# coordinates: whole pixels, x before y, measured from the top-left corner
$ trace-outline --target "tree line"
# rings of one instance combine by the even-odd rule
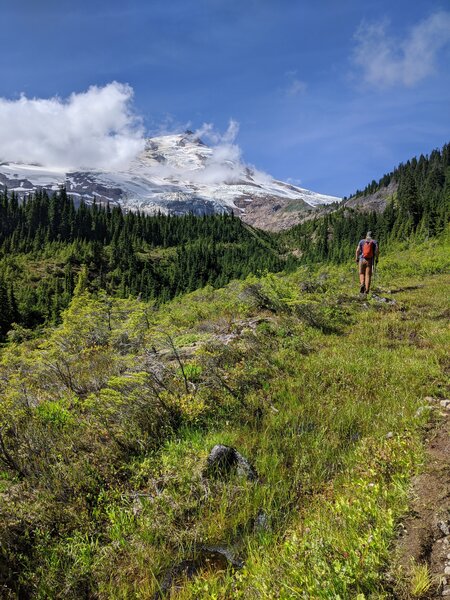
[[[360,196],[375,192],[393,181],[396,189],[383,212],[367,212],[350,208],[343,205],[337,210],[323,216],[309,220],[294,227],[286,233],[281,234],[282,239],[299,250],[302,262],[332,261],[338,262],[352,258],[357,242],[370,230],[385,247],[390,243],[414,236],[419,239],[426,239],[440,234],[449,222],[450,212],[450,145],[446,144],[442,150],[435,150],[428,156],[421,155],[419,159],[414,158],[399,166],[391,173],[383,177],[378,183],[373,182],[367,186],[363,192],[356,192]]]
[[[5,191],[0,195],[0,339],[4,338],[13,322],[30,329],[42,323],[57,323],[61,313],[69,304],[82,267],[86,270],[88,284],[93,289],[102,289],[111,295],[124,298],[132,296],[159,303],[208,284],[220,288],[232,279],[245,277],[249,274],[280,270],[287,264],[280,254],[278,242],[268,234],[254,230],[232,214],[196,216],[189,214],[183,216],[147,215],[141,212],[125,212],[118,206],[80,203],[77,207],[65,188],[50,196],[43,189],[21,201],[16,194]]]

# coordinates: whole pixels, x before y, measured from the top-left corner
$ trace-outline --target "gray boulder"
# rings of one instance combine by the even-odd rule
[[[248,480],[253,481],[257,479],[258,475],[255,469],[246,458],[239,453],[235,448],[219,444],[213,447],[207,459],[207,465],[204,473],[206,477],[224,478],[230,475],[235,470],[239,475],[247,478]]]

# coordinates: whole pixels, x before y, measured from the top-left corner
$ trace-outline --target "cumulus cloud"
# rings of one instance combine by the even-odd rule
[[[125,171],[135,157],[145,149],[147,141],[145,137],[141,119],[132,112],[133,89],[128,85],[113,82],[103,87],[92,86],[84,93],[74,93],[66,99],[55,97],[47,99],[29,98],[23,95],[17,100],[0,99],[0,162],[12,162],[38,165],[63,172],[80,170]],[[146,177],[207,184],[237,183],[248,175],[237,140],[239,124],[231,119],[225,132],[218,131],[212,123],[206,123],[194,132],[193,137],[202,139],[210,148],[196,153],[195,146],[186,149],[186,154],[183,160],[183,149],[170,149],[171,158],[165,162],[156,161],[144,167]],[[183,128],[171,119],[161,125],[159,135],[181,134]],[[251,167],[254,182],[265,181],[270,177]]]
[[[17,100],[0,99],[0,160],[4,162],[14,162],[33,163],[48,167],[68,170],[85,168],[114,170],[124,167],[146,146],[141,121],[133,114],[131,106],[133,91],[129,85],[113,82],[103,87],[92,86],[85,93],[73,93],[67,100],[56,97],[47,99],[29,98],[23,95]]]
[[[224,182],[230,183],[234,183],[238,181],[242,178],[241,150],[236,141],[239,131],[239,125],[235,120],[231,119],[227,129],[223,134],[215,129],[214,125],[210,123],[206,123],[196,130],[194,135],[202,140],[206,143],[211,146],[211,152],[203,168],[198,170],[192,174],[195,181],[208,184],[216,184]]]
[[[443,11],[435,13],[412,28],[406,38],[401,40],[389,35],[387,22],[375,23],[362,23],[355,35],[356,46],[354,50],[353,59],[356,65],[360,67],[365,82],[375,86],[384,88],[399,84],[411,87],[435,72],[436,68],[436,58],[440,50],[450,42],[450,13]]]

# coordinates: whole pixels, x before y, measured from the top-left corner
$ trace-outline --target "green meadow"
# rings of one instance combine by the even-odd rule
[[[379,262],[372,296],[360,298],[355,264],[300,267],[290,274],[269,274],[232,282],[220,290],[207,287],[161,305],[89,292],[82,274],[61,324],[31,338],[17,329],[0,353],[0,578],[6,598],[135,599],[170,597],[183,599],[296,598],[393,598],[397,590],[408,590],[408,582],[391,577],[393,549],[399,521],[408,510],[411,479],[423,466],[423,427],[436,417],[424,397],[448,398],[448,331],[449,237],[445,235],[419,244],[397,243]],[[248,478],[238,468],[214,477],[207,469],[208,454],[217,443],[235,448],[256,469],[257,478]]]

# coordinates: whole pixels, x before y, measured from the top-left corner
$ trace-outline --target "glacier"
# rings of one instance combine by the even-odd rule
[[[77,201],[108,203],[121,206],[124,210],[141,211],[150,214],[161,212],[167,214],[209,214],[221,212],[233,212],[250,224],[267,229],[282,229],[299,221],[305,211],[313,211],[319,207],[341,201],[339,197],[317,193],[276,179],[265,173],[244,163],[236,146],[230,145],[208,146],[192,132],[188,131],[181,134],[161,135],[147,139],[144,151],[133,160],[126,170],[115,171],[86,169],[67,172],[42,166],[16,163],[0,163],[0,185],[24,197],[42,187],[51,192],[64,186],[69,194]]]

